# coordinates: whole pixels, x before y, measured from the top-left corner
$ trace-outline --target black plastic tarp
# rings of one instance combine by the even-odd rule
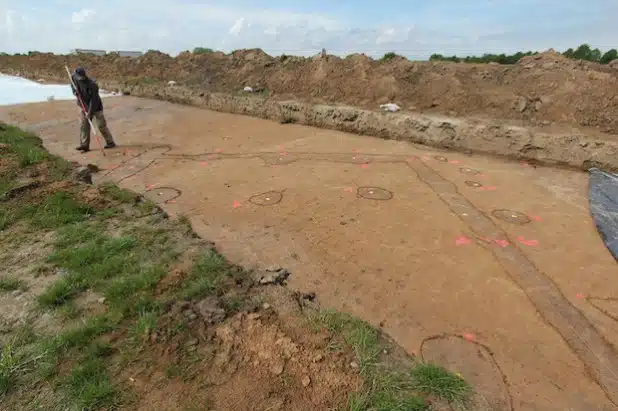
[[[595,168],[589,169],[589,200],[590,212],[593,218],[597,228],[604,242],[611,253],[618,261],[618,175],[605,172]]]

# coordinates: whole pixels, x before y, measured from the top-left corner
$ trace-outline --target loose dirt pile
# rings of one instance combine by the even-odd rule
[[[0,72],[34,78],[65,80],[64,65],[86,67],[92,75],[105,85],[121,88],[128,85],[160,85],[165,88],[168,81],[175,81],[178,85],[190,87],[196,96],[208,92],[239,92],[246,86],[261,89],[270,97],[324,103],[338,103],[374,109],[381,103],[395,102],[405,110],[447,114],[451,116],[472,116],[524,121],[536,125],[553,123],[597,128],[602,132],[618,134],[618,67],[581,61],[570,60],[552,51],[524,58],[516,65],[485,65],[438,62],[413,62],[396,57],[387,61],[379,61],[357,54],[342,58],[330,55],[308,58],[285,56],[271,57],[259,49],[239,50],[227,55],[219,52],[203,54],[182,53],[176,58],[157,52],[150,52],[137,59],[115,56],[60,56],[36,53],[29,56],[0,56]]]

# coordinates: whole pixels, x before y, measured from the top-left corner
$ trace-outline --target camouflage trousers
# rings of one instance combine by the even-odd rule
[[[112,135],[108,127],[103,111],[100,111],[93,114],[92,122],[98,130],[105,140],[106,144],[113,144],[114,140]],[[80,138],[80,146],[86,148],[90,148],[91,126],[86,116],[82,111],[81,115]]]

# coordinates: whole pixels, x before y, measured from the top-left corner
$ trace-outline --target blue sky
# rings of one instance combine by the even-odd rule
[[[552,47],[561,50],[586,42],[603,50],[618,46],[618,32],[615,22],[618,11],[618,0],[437,0],[429,1],[407,0],[340,0],[336,1],[318,0],[263,0],[259,2],[246,0],[207,1],[199,0],[107,0],[99,2],[79,2],[64,0],[0,0],[0,52],[23,52],[31,50],[67,52],[74,48],[121,49],[139,50],[156,49],[173,54],[198,46],[208,47],[228,51],[240,48],[260,47],[271,54],[315,54],[323,47],[333,54],[361,52],[377,57],[391,50],[413,58],[423,58],[433,53],[468,55],[489,52],[512,52],[520,50],[544,50]]]

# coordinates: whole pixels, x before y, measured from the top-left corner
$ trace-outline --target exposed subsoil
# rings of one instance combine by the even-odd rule
[[[205,325],[206,318],[199,313],[204,302],[192,309],[177,303],[160,324],[161,330],[154,335],[129,367],[119,374],[122,381],[129,384],[137,399],[126,410],[168,410],[191,409],[238,410],[298,410],[302,411],[340,409],[346,403],[348,395],[361,387],[362,381],[357,370],[349,366],[354,363],[354,355],[350,351],[334,352],[328,348],[332,336],[327,332],[314,333],[308,330],[308,323],[301,320],[302,315],[281,317],[272,309],[262,310],[258,313],[241,313],[214,327]],[[187,319],[187,311],[198,319],[187,324],[190,331],[165,340],[165,331],[177,325],[179,317]],[[288,297],[285,302],[288,306],[296,302]],[[284,312],[290,307],[276,306]]]
[[[211,296],[198,301],[180,301],[170,304],[170,310],[160,318],[155,329],[134,342],[140,348],[135,355],[126,342],[128,332],[125,326],[101,337],[111,348],[110,362],[115,386],[126,393],[123,404],[112,409],[141,410],[224,410],[251,411],[255,410],[282,411],[292,409],[302,411],[343,409],[350,394],[362,389],[363,381],[356,363],[355,353],[341,339],[324,329],[313,329],[308,317],[317,314],[317,305],[298,297],[283,286],[267,284],[261,286],[251,278],[243,277],[239,287],[233,288],[221,296]],[[55,269],[43,270],[56,238],[54,230],[34,236],[27,226],[19,224],[0,231],[0,279],[19,279],[20,287],[14,291],[0,290],[0,346],[10,345],[15,331],[31,326],[35,332],[50,336],[85,322],[89,316],[104,314],[108,308],[104,297],[89,290],[75,300],[76,318],[66,319],[53,312],[41,312],[36,299],[64,274]],[[24,182],[10,190],[0,201],[22,201],[28,205],[59,191],[71,192],[80,202],[101,211],[119,204],[96,187],[83,183],[84,167],[75,170],[72,180],[53,181],[43,164],[26,169],[20,177]],[[199,253],[212,244],[190,233],[175,233],[178,223],[167,218],[160,208],[148,215],[153,226],[176,234],[176,245],[183,250],[188,264],[181,263],[157,284],[157,293],[161,295],[180,285],[191,265],[191,253]],[[49,391],[53,383],[47,382],[28,393],[25,399],[0,393],[0,410],[66,409],[67,404],[58,404]],[[238,313],[233,315],[222,308],[224,300],[232,297],[239,301]],[[0,146],[0,158],[12,160]],[[136,211],[129,202],[125,211],[131,213]],[[0,161],[0,172],[8,170]],[[129,359],[123,358],[124,351],[129,352]],[[383,345],[396,354],[390,345]],[[338,349],[330,347],[336,341]],[[27,239],[19,239],[22,233]],[[117,221],[108,224],[123,224]]]
[[[36,130],[52,152],[76,161],[95,163],[103,170],[96,176],[98,181],[112,181],[152,198],[172,214],[185,213],[200,236],[212,239],[233,262],[259,268],[281,263],[292,272],[289,285],[304,292],[315,292],[324,305],[352,313],[382,328],[409,353],[442,363],[460,372],[486,399],[490,410],[615,410],[618,403],[618,327],[615,300],[618,296],[617,266],[602,242],[588,214],[587,174],[464,154],[295,125],[282,125],[254,118],[219,113],[152,100],[118,97],[106,101],[107,118],[120,146],[101,157],[93,140],[93,151],[83,156],[73,150],[78,135],[76,107],[73,102],[56,102],[0,108],[0,119]]]
[[[264,94],[279,100],[291,99],[301,101],[344,104],[364,108],[377,109],[380,103],[395,102],[407,111],[508,120],[520,120],[527,124],[546,126],[552,123],[582,127],[593,127],[604,133],[618,134],[618,66],[570,60],[552,51],[524,58],[515,65],[473,64],[437,62],[412,62],[398,56],[388,61],[373,60],[358,53],[344,58],[329,55],[306,58],[288,56],[273,57],[256,48],[255,50],[239,50],[227,55],[219,52],[204,54],[183,53],[175,58],[154,51],[135,59],[112,56],[59,56],[37,53],[31,55],[0,56],[0,72],[37,79],[42,78],[66,81],[65,65],[86,67],[92,76],[111,87],[125,88],[130,85],[166,84],[170,80],[189,89],[188,94],[195,97],[206,92],[239,92],[246,86],[265,90]]]

